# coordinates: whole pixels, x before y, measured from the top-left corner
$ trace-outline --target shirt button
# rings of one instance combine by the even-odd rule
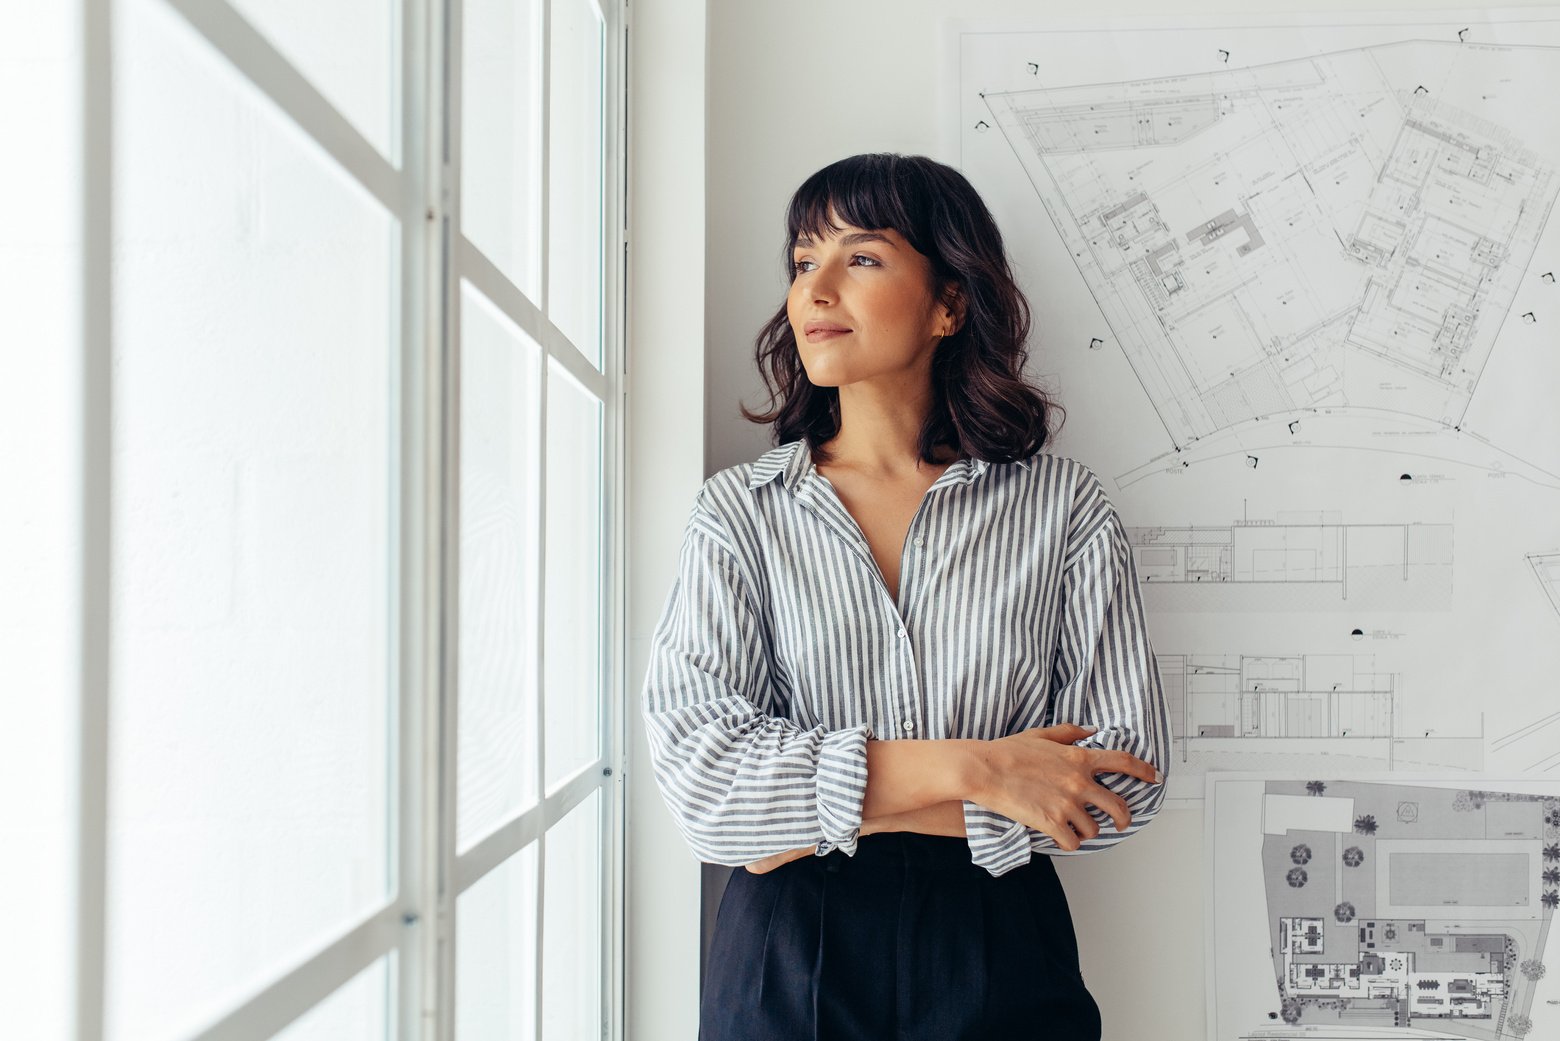
[[[897,633],[898,637],[903,638],[907,635],[905,629],[900,628]]]
[[[913,541],[914,546],[922,546],[924,543],[924,536],[916,536]]]
[[[906,720],[902,725],[903,729],[908,732],[915,730],[915,723],[911,720]]]

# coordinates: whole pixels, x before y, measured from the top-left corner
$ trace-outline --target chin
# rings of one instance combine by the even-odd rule
[[[824,374],[819,374],[803,368],[809,382],[813,385],[819,387],[838,387],[844,382],[849,382]]]

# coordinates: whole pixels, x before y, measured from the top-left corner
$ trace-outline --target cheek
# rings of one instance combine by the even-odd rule
[[[882,285],[871,288],[863,299],[872,318],[872,324],[883,328],[896,330],[918,326],[921,322],[925,309],[924,295],[917,288],[897,285]]]

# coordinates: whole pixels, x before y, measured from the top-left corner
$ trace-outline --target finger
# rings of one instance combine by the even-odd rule
[[[1036,828],[1051,837],[1060,849],[1068,851],[1075,851],[1080,847],[1081,843],[1077,835],[1066,821],[1058,822],[1047,816]]]
[[[1124,799],[1112,792],[1100,786],[1095,786],[1089,795],[1089,802],[1110,817],[1118,831],[1126,831],[1131,822],[1130,809]]]
[[[1159,770],[1151,764],[1129,753],[1118,750],[1098,750],[1090,767],[1095,774],[1109,772],[1120,773],[1135,777],[1149,783],[1160,784],[1164,779]]]
[[[1097,837],[1100,830],[1098,822],[1090,815],[1085,807],[1080,806],[1073,809],[1069,814],[1068,820],[1072,828],[1081,840],[1087,841]]]
[[[1070,724],[1058,724],[1036,729],[1035,732],[1049,740],[1067,744],[1071,744],[1083,739],[1097,732],[1097,727]]]

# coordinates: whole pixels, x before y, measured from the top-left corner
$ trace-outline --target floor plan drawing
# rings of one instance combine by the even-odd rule
[[[1560,889],[1560,783],[1503,790],[1482,779],[1463,786],[1334,779],[1282,780],[1233,775],[1209,784],[1210,890],[1232,895],[1216,904],[1217,957],[1223,977],[1210,979],[1220,1040],[1283,1037],[1454,1037],[1492,1041],[1503,1038],[1550,1037],[1555,1013],[1534,998],[1547,969],[1549,936]],[[1264,960],[1267,973],[1237,967],[1238,958]],[[1263,994],[1240,993],[1234,988],[1248,981]],[[1243,840],[1241,833],[1260,834],[1260,846]]]
[[[1237,520],[1228,526],[1132,527],[1127,530],[1148,610],[1363,609],[1446,610],[1451,603],[1453,530],[1450,524],[1343,524],[1336,514],[1281,513],[1276,520]]]
[[[1323,406],[1395,414],[1458,429],[1505,322],[1520,320],[1511,308],[1560,191],[1560,161],[1549,129],[1487,119],[1476,92],[1501,81],[1512,58],[1508,47],[1470,48],[1455,41],[1405,40],[1219,72],[982,94],[993,125],[1007,138],[1176,449],[1237,425]],[[1440,71],[1435,89],[1393,75],[1406,69]],[[1560,50],[1545,56],[1560,67]]]
[[[1484,736],[1478,731],[1430,736],[1407,731],[1402,722],[1400,676],[1378,669],[1370,655],[1188,655],[1160,653],[1157,660],[1171,718],[1173,763],[1167,783],[1167,799],[1201,799],[1207,770],[1294,769],[1344,763],[1357,770],[1437,769],[1475,771],[1484,768]]]

